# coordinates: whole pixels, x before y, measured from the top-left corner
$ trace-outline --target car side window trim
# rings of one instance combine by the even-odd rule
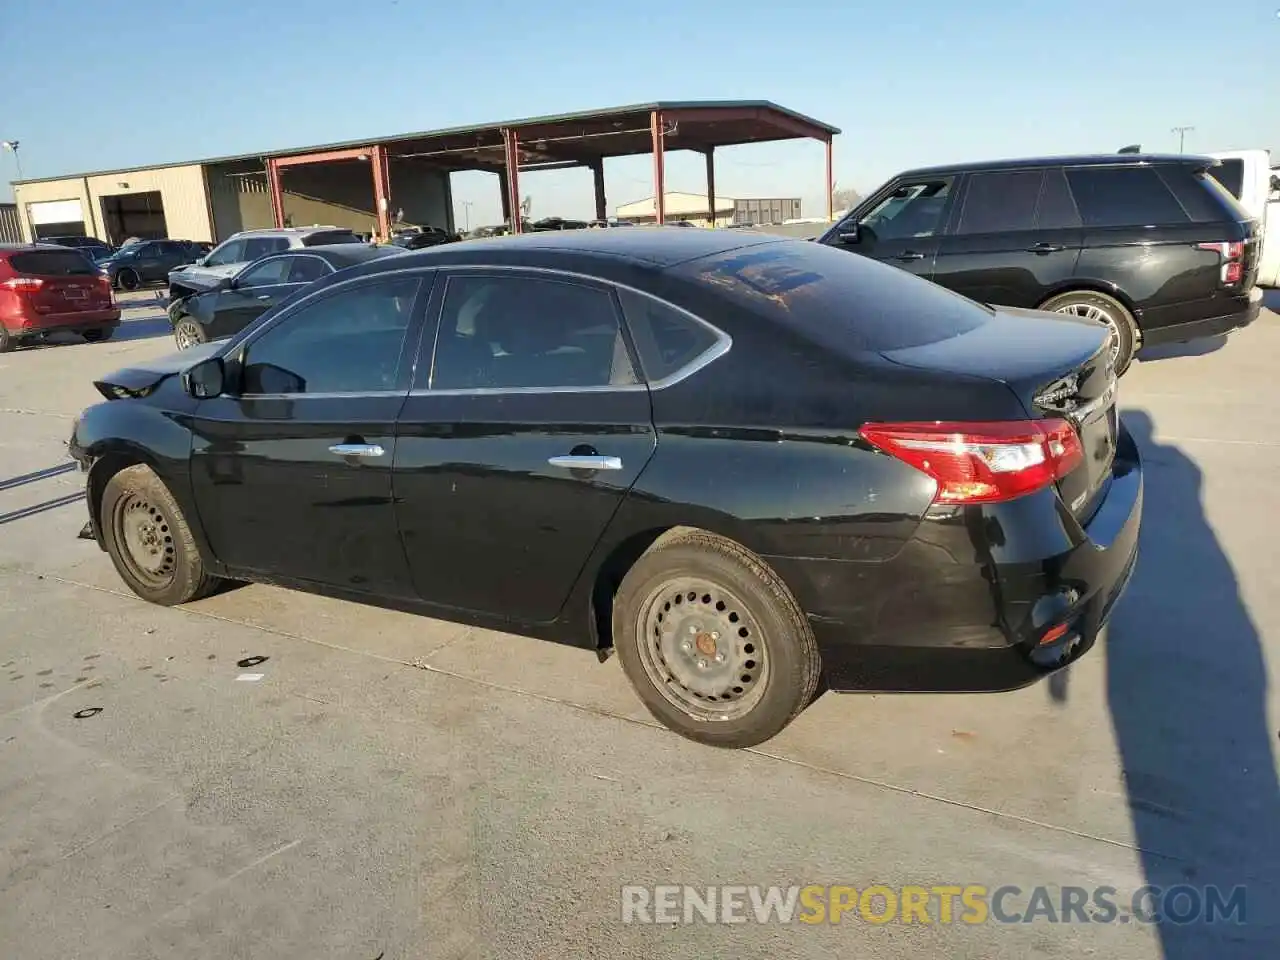
[[[730,350],[733,340],[728,334],[688,310],[645,291],[623,283],[564,269],[518,265],[452,264],[442,270],[446,277],[461,273],[512,273],[525,276],[539,276],[582,283],[608,291],[613,299],[623,334],[634,353],[634,337],[615,294],[617,290],[625,290],[653,301],[686,317],[711,332],[716,337],[712,345],[675,371],[657,380],[633,384],[615,385],[547,387],[497,387],[434,389],[428,386],[410,389],[409,396],[476,396],[499,395],[619,393],[665,389],[693,375]],[[434,365],[444,301],[442,296],[427,321],[428,328],[434,324],[435,332],[431,338],[429,357],[424,355],[428,346],[425,335],[418,362],[426,360]],[[632,358],[638,376],[644,377],[638,358]]]
[[[417,356],[410,353],[413,344],[418,341],[422,326],[421,319],[430,300],[438,268],[415,266],[350,278],[305,295],[289,305],[262,327],[255,329],[242,340],[232,342],[226,351],[217,355],[233,368],[231,375],[237,382],[244,357],[255,341],[289,319],[306,306],[359,285],[374,285],[388,278],[408,275],[417,279],[419,284],[401,354],[402,367],[406,356],[410,358],[407,383],[411,385]],[[388,396],[403,397],[410,392],[407,388],[382,391],[349,391],[302,393],[256,393],[252,394],[228,393],[227,396],[240,401],[327,399]]]

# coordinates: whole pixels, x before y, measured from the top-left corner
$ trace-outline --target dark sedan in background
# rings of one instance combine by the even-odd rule
[[[169,307],[169,317],[179,349],[186,349],[210,341],[224,338],[239,332],[267,311],[283,302],[310,284],[345,268],[405,252],[398,246],[377,246],[347,243],[297,249],[265,257],[250,264],[234,277],[223,280],[212,290],[174,301]]]
[[[207,595],[222,577],[293,586],[618,653],[624,671],[654,717],[685,736],[726,748],[757,744],[782,730],[812,699],[823,674],[831,690],[1000,690],[1018,686],[1074,661],[1089,649],[1126,583],[1136,557],[1144,482],[1135,444],[1116,416],[1116,380],[1106,326],[1077,318],[988,308],[902,271],[819,244],[733,231],[662,229],[559,232],[447,245],[364,264],[319,282],[238,337],[108,374],[95,385],[109,401],[87,409],[76,423],[69,450],[86,470],[90,528],[132,591],[165,606]]]
[[[166,281],[170,271],[185,264],[193,263],[201,256],[198,246],[187,241],[167,240],[142,240],[123,246],[108,257],[98,262],[98,266],[107,276],[113,288],[129,291],[134,290],[145,284]]]

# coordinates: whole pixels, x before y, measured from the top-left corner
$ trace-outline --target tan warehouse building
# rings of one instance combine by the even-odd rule
[[[275,226],[275,219],[266,163],[259,156],[231,158],[147,168],[135,168],[14,183],[14,191],[24,239],[71,235],[95,236],[117,246],[130,236],[216,242],[240,230]],[[290,167],[281,179],[285,225],[331,224],[369,233],[377,232],[378,219],[370,169],[372,152],[362,161],[359,155],[318,166]],[[395,201],[406,221],[452,229],[452,204],[448,173],[395,157],[387,163],[396,186]]]

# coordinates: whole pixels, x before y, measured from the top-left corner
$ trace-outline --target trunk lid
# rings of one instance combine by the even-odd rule
[[[1116,408],[1116,378],[1107,327],[1070,316],[1000,307],[990,321],[956,337],[926,345],[884,352],[886,359],[908,366],[1001,381],[1015,394],[1027,415],[1033,418],[1062,418],[1070,423],[1079,437],[1085,458],[1078,467],[1058,482],[1059,494],[1075,516],[1086,521],[1105,490],[1115,452],[1118,423]]]

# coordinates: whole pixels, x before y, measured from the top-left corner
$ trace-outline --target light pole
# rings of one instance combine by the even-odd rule
[[[464,210],[464,232],[470,232],[470,211],[473,205],[473,201],[462,201],[461,204]]]
[[[1185,153],[1184,149],[1185,135],[1189,132],[1194,132],[1196,128],[1193,126],[1176,126],[1171,128],[1171,132],[1179,136],[1179,153]]]
[[[23,179],[19,150],[20,142],[15,140],[0,141],[0,148],[13,154],[19,180]]]

